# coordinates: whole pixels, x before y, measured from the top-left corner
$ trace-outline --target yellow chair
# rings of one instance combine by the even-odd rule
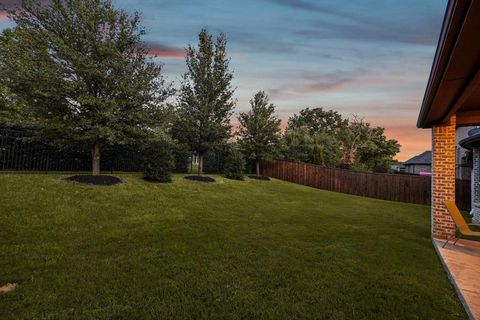
[[[454,241],[454,246],[460,237],[464,236],[473,237],[478,237],[480,240],[480,232],[471,230],[469,226],[480,226],[479,224],[467,224],[457,206],[454,201],[448,200],[444,202],[446,206],[448,211],[452,217],[455,223],[456,227],[456,232],[449,237],[443,246],[444,248],[451,238],[455,236],[458,231],[459,237]]]

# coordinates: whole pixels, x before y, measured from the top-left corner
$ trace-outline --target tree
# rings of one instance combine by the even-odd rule
[[[203,174],[203,158],[205,153],[213,148],[216,144],[223,143],[230,137],[230,117],[233,113],[235,102],[233,98],[234,91],[231,82],[233,76],[229,69],[229,60],[226,53],[227,38],[222,32],[214,41],[206,29],[202,29],[199,35],[198,50],[190,45],[186,50],[186,58],[187,72],[184,74],[178,101],[178,118],[172,130],[173,137],[190,146],[191,150],[198,155],[199,163],[198,173]]]
[[[348,154],[354,159],[353,164],[357,169],[362,167],[369,171],[383,171],[387,170],[388,171],[393,161],[393,157],[400,151],[400,145],[395,139],[387,139],[384,132],[384,128],[380,127],[373,127],[358,117],[354,116],[350,123],[351,136],[351,148],[347,150],[346,154]]]
[[[338,112],[331,110],[325,110],[322,108],[315,108],[313,109],[307,108],[301,110],[298,115],[296,114],[288,119],[288,128],[296,129],[301,128],[307,129],[310,134],[320,133],[319,132],[336,135],[343,135],[348,126],[348,119],[344,119]]]
[[[175,145],[169,136],[159,136],[147,142],[142,151],[143,157],[143,171],[145,178],[150,181],[163,182],[171,182],[171,175],[175,167],[175,157],[174,153]]]
[[[260,168],[259,164],[261,160],[268,160],[273,158],[278,152],[278,143],[280,139],[280,126],[281,120],[274,115],[275,111],[275,106],[269,103],[269,97],[262,91],[258,91],[250,101],[251,109],[248,113],[241,113],[238,118],[240,124],[239,133],[241,146],[248,158],[254,160],[256,164],[256,175],[260,176]]]
[[[312,109],[308,108],[300,111],[299,115],[295,115],[289,119],[289,126],[284,136],[283,143],[283,155],[288,159],[309,162],[329,166],[337,165],[341,162],[342,164],[356,169],[370,171],[388,168],[394,157],[399,151],[400,146],[396,140],[387,139],[384,133],[384,129],[380,127],[373,127],[355,114],[348,119],[341,116],[338,112],[319,108]]]
[[[31,115],[29,114],[24,102],[21,101],[14,95],[5,87],[0,87],[0,126],[15,127],[20,127],[27,126],[32,123]]]
[[[225,160],[224,169],[224,173],[226,178],[237,180],[243,180],[244,178],[245,165],[245,161],[244,157],[242,153],[236,145],[230,145],[228,149],[228,153]]]
[[[16,28],[4,30],[0,38],[0,84],[4,85],[30,108],[43,135],[59,143],[83,145],[90,148],[92,155],[92,175],[100,175],[100,152],[103,145],[114,143],[130,143],[148,135],[165,100],[172,92],[162,76],[161,67],[147,57],[148,49],[140,42],[145,30],[140,26],[140,18],[138,12],[131,15],[115,8],[109,0],[52,0],[48,6],[39,1],[28,0],[22,2],[22,8],[11,13]]]
[[[311,134],[306,127],[302,127],[300,128],[288,128],[285,133],[282,140],[282,151],[284,158],[295,161],[299,161],[309,163],[316,164],[328,167],[334,167],[340,163],[340,141],[333,135],[322,132]]]

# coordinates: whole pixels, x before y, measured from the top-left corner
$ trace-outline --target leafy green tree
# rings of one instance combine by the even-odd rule
[[[281,144],[282,148],[282,152],[283,158],[288,159],[286,160],[305,162],[309,163],[311,159],[311,147],[313,144],[313,138],[308,131],[304,128],[300,128],[296,129],[292,128],[288,128],[285,132],[282,138]]]
[[[28,0],[22,2],[22,7],[11,14],[16,27],[4,31],[0,37],[0,84],[6,87],[28,106],[41,132],[53,142],[82,145],[91,149],[92,157],[92,174],[100,175],[100,153],[102,146],[113,143],[130,143],[149,134],[149,127],[154,125],[164,101],[172,92],[162,76],[161,67],[147,57],[148,50],[140,40],[144,33],[138,12],[131,15],[115,8],[110,0],[51,0],[47,6],[40,1]]]
[[[241,113],[238,118],[240,124],[239,133],[241,146],[248,158],[254,160],[256,164],[256,175],[260,176],[260,161],[273,159],[278,153],[278,143],[280,139],[280,126],[281,120],[275,116],[275,106],[269,102],[269,97],[262,91],[258,91],[250,102],[251,106],[251,110],[246,113]]]
[[[340,144],[335,136],[321,132],[312,134],[304,127],[299,128],[290,128],[286,130],[282,140],[282,151],[284,158],[290,160],[310,163],[330,167],[334,167],[340,163]]]
[[[361,170],[371,171],[381,168],[388,168],[394,157],[399,151],[400,146],[396,140],[387,139],[384,133],[384,129],[380,127],[373,127],[362,119],[355,115],[348,119],[341,116],[338,112],[319,108],[312,109],[308,108],[300,111],[299,115],[295,115],[289,119],[289,126],[284,136],[284,156],[289,159],[331,166],[341,164]]]
[[[225,161],[224,168],[224,173],[226,178],[237,180],[244,180],[245,165],[245,161],[244,157],[242,153],[236,145],[230,145],[227,156]]]
[[[217,144],[224,143],[230,136],[231,125],[230,120],[235,104],[233,97],[234,91],[231,82],[233,76],[229,69],[229,61],[226,51],[227,41],[226,36],[222,33],[216,37],[215,42],[206,29],[202,29],[199,35],[198,49],[190,45],[186,51],[186,59],[187,71],[184,75],[180,91],[178,103],[178,118],[172,130],[173,137],[190,146],[191,150],[198,155],[199,162],[198,173],[203,174],[203,158],[205,153],[210,150]]]
[[[30,125],[34,121],[31,119],[31,115],[28,111],[24,102],[20,100],[5,87],[0,87],[0,125],[8,127],[22,127]]]
[[[174,152],[175,146],[173,141],[167,136],[162,136],[153,139],[146,143],[142,151],[143,157],[143,170],[145,178],[150,181],[163,182],[171,182],[171,175],[175,167],[175,157]]]
[[[300,111],[298,115],[296,114],[288,119],[288,128],[296,129],[301,128],[307,129],[310,134],[320,133],[324,133],[336,135],[340,135],[344,134],[348,127],[348,119],[344,119],[338,112],[331,110],[325,110],[322,108],[307,108]]]
[[[369,171],[388,171],[393,162],[393,158],[400,150],[400,145],[395,139],[387,139],[384,132],[384,128],[378,127],[374,127],[355,116],[350,125],[352,141],[350,153],[355,155],[353,165],[357,168],[361,167],[365,168]]]

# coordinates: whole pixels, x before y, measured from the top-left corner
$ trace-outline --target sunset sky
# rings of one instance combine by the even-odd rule
[[[189,43],[195,44],[197,34],[203,26],[215,33],[222,31],[227,34],[238,103],[237,112],[247,110],[250,97],[258,90],[265,90],[277,108],[278,114],[284,121],[304,107],[322,107],[336,110],[346,116],[357,114],[369,122],[386,128],[387,136],[398,140],[402,146],[398,159],[403,160],[431,148],[430,131],[417,129],[415,125],[429,74],[446,5],[446,0],[384,0],[380,1],[294,0],[191,1],[187,0],[113,0],[116,5],[129,11],[140,10],[147,33],[145,39],[163,64],[168,79],[178,84],[181,74],[185,71],[184,48]],[[0,12],[0,29],[13,26],[4,12]],[[12,7],[20,1],[0,0],[0,4]]]

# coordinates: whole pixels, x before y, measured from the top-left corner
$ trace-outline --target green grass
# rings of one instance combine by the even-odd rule
[[[267,182],[248,179],[243,182],[227,180],[217,177],[218,183],[210,184],[188,181],[177,175],[172,184],[150,184],[134,174],[120,174],[127,183],[111,187],[98,187],[66,183],[56,174],[0,174],[0,283],[15,282],[19,284],[16,290],[0,295],[0,319],[277,319],[468,319],[434,251],[429,235],[429,207],[369,199],[319,190],[275,180]]]
[[[466,223],[472,223],[472,217],[469,212],[465,211],[461,211],[461,213]],[[477,237],[462,236],[463,239],[466,239],[474,241],[480,241],[480,239]],[[476,225],[472,225],[468,227],[473,231],[477,231],[480,232],[480,226]],[[459,235],[458,231],[457,234],[458,235]]]

